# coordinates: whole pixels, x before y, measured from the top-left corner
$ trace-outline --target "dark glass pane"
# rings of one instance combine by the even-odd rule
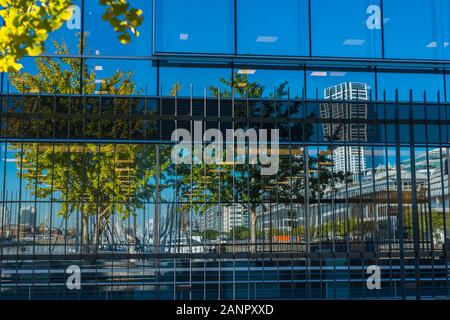
[[[412,91],[412,97],[414,101],[424,101],[425,95],[426,93],[426,101],[438,101],[438,92],[442,98],[443,101],[444,85],[444,76],[441,74],[433,74],[401,73],[398,72],[394,73],[384,73],[380,72],[377,76],[378,82],[378,98],[382,99],[385,90],[387,100],[395,100],[395,93],[398,88],[399,101],[409,101],[410,97],[409,93]]]

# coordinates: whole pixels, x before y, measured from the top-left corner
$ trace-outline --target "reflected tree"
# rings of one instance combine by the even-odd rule
[[[232,203],[239,203],[249,213],[250,227],[250,237],[252,252],[257,252],[258,231],[257,227],[258,211],[265,212],[267,203],[304,203],[306,195],[311,202],[323,195],[331,184],[344,180],[344,173],[334,173],[329,166],[320,165],[328,161],[327,154],[319,154],[315,157],[311,155],[306,159],[304,154],[298,158],[290,157],[289,149],[285,149],[285,153],[280,158],[280,166],[277,175],[269,176],[261,174],[262,164],[250,164],[247,156],[245,164],[235,165],[227,163],[192,165],[187,164],[177,165],[177,192],[184,201],[180,211],[185,213],[191,210],[199,214],[204,214],[208,208],[221,204]],[[236,74],[232,82],[223,79],[219,80],[230,88],[221,91],[217,88],[212,87],[208,88],[214,96],[229,97],[234,93],[240,96],[249,97],[260,97],[264,91],[264,87],[258,82],[248,82],[247,74]],[[301,136],[296,138],[308,141],[314,132],[312,125],[304,125]],[[288,112],[285,108],[277,108],[273,106],[269,113],[274,117],[283,116]],[[281,84],[274,94],[281,95],[287,95],[287,81]],[[303,179],[295,179],[291,177],[305,171],[308,176],[308,185]],[[227,150],[222,150],[223,158]],[[315,173],[310,175],[310,170],[315,170]],[[304,194],[307,189],[309,194]],[[304,166],[307,161],[308,166]]]
[[[73,145],[27,143],[16,146],[18,152],[16,156],[23,171],[19,173],[26,182],[26,186],[36,197],[62,203],[58,212],[60,216],[67,218],[74,212],[80,212],[82,219],[82,241],[84,252],[88,252],[89,244],[93,242],[95,252],[98,247],[99,239],[106,229],[111,227],[109,223],[113,214],[119,214],[122,219],[126,219],[135,213],[137,208],[141,207],[143,202],[153,195],[149,189],[152,185],[150,182],[155,173],[153,169],[154,157],[154,148],[142,145],[83,144]],[[93,238],[89,237],[89,218],[94,217],[96,230],[92,230]]]
[[[154,195],[155,157],[156,147],[147,145],[127,144],[122,145],[108,144],[57,144],[47,145],[35,143],[16,143],[12,146],[17,150],[18,165],[23,170],[18,173],[26,182],[26,187],[38,198],[48,198],[53,201],[63,202],[58,214],[66,218],[76,211],[81,212],[83,253],[88,253],[90,249],[89,243],[94,243],[94,251],[97,251],[100,237],[107,229],[113,214],[118,213],[123,220],[135,214],[137,209],[142,206],[142,202],[151,199]],[[51,59],[46,57],[38,57],[35,61],[38,73],[18,72],[10,74],[11,82],[21,93],[44,93],[53,92],[63,94],[72,94],[78,92],[77,87],[82,76],[83,82],[83,91],[88,94],[92,94],[97,90],[96,75],[85,62],[74,58]],[[132,73],[118,70],[112,76],[102,79],[99,90],[105,94],[118,95],[130,95],[137,92]],[[52,116],[51,119],[38,122],[26,129],[28,133],[37,137],[41,135],[54,136],[59,129],[57,120]],[[141,130],[142,123],[134,123],[132,129],[127,120],[119,118],[102,130],[111,130],[113,126],[117,136],[127,135],[121,132],[131,130]],[[88,106],[83,104],[82,109],[91,108],[98,121],[77,129],[80,135],[95,135],[101,115],[97,112],[101,105]],[[46,104],[34,99],[32,104],[20,106],[29,112],[53,113],[54,104]],[[116,114],[132,112],[139,106],[128,99],[117,99],[114,105]],[[11,122],[9,130],[20,132],[22,125],[21,121]],[[59,54],[67,54],[68,50],[65,44],[55,43]],[[89,230],[90,217],[95,217],[95,230]]]
[[[232,97],[233,93],[236,96],[252,98],[258,98],[262,96],[265,89],[266,88],[257,81],[249,82],[247,74],[234,73],[232,81],[230,81],[224,78],[219,79],[219,82],[225,85],[226,87],[225,89],[221,89],[213,86],[209,86],[209,90],[212,96],[218,97],[219,95],[224,98]]]
[[[54,40],[53,44],[56,49],[54,54],[63,56],[60,58],[55,58],[43,56],[37,57],[34,61],[38,72],[34,74],[27,72],[16,72],[8,74],[11,83],[19,92],[26,93],[38,93],[75,94],[81,92],[88,94],[94,94],[97,90],[104,93],[129,95],[137,91],[136,86],[133,80],[133,73],[117,70],[112,76],[99,79],[94,69],[87,64],[85,60],[69,57],[69,50],[65,42],[60,43]],[[98,89],[96,81],[100,84]],[[82,81],[82,88],[79,86]]]

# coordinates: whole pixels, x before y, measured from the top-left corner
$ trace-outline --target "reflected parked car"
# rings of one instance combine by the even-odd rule
[[[211,252],[213,247],[210,246],[196,240],[192,240],[190,241],[187,239],[179,239],[175,242],[174,251],[176,253],[206,253]]]

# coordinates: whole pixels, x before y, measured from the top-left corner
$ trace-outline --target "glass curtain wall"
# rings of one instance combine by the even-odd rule
[[[419,263],[414,269],[425,279],[434,256],[445,256],[448,226],[448,171],[447,104],[436,102],[407,102],[373,101],[368,98],[368,88],[349,83],[324,91],[331,96],[315,101],[293,98],[267,98],[173,97],[155,98],[35,95],[8,95],[3,98],[2,136],[0,173],[2,201],[2,254],[47,255],[113,252],[148,254],[154,253],[203,255],[209,253],[246,255],[253,253],[297,255],[302,254],[368,254],[382,264],[398,258],[401,253],[408,256],[404,263]],[[173,163],[170,134],[174,128],[199,130],[203,129],[280,129],[279,168],[274,176],[261,176],[261,165],[227,163],[190,165]],[[356,297],[364,286],[345,285],[344,293],[331,293],[322,288],[305,288],[313,283],[293,283],[282,279],[277,282],[281,296],[298,289],[297,295],[307,297]],[[210,279],[194,272],[190,276],[200,277],[189,293],[195,297],[244,296],[251,293],[248,288],[227,287],[219,289],[211,286]],[[416,283],[427,296],[446,293],[419,278]],[[176,282],[170,290],[156,280],[147,286],[161,286],[162,294],[183,295]],[[134,285],[140,281],[133,278],[146,273],[127,260],[127,264],[133,274],[128,280]],[[403,293],[385,287],[377,296],[397,297]],[[405,289],[405,295],[413,294],[404,280],[393,280],[392,286]],[[260,289],[256,297],[274,297],[272,290]],[[4,283],[6,293],[24,294],[21,290]],[[99,285],[91,294],[102,294],[111,288]],[[252,262],[235,258],[228,262],[233,265]],[[435,274],[432,280],[445,288],[444,282]],[[227,106],[235,118],[230,123],[226,114]],[[165,106],[172,106],[174,114],[163,113]],[[324,265],[315,271],[330,275]],[[242,106],[246,106],[247,116],[239,116]],[[259,271],[257,262],[247,268]],[[182,282],[187,279],[185,274],[177,274]],[[414,259],[417,253],[421,254],[420,262]],[[354,261],[345,261],[349,268]],[[4,245],[15,242],[21,246]],[[200,123],[207,114],[209,120]],[[218,272],[228,272],[226,266]],[[330,285],[326,280],[320,286]],[[344,277],[353,277],[351,272]]]
[[[447,100],[448,73],[446,59],[446,27],[447,1],[287,1],[277,7],[267,1],[238,0],[130,2],[148,14],[140,36],[127,48],[113,41],[116,34],[99,26],[101,11],[96,3],[75,1],[73,18],[49,39],[45,56],[23,59],[24,70],[17,74],[2,74],[0,130],[0,270],[0,298],[91,298],[212,299],[315,298],[319,299],[448,297],[449,127],[450,112]],[[174,164],[174,129],[182,129],[196,139],[195,130],[219,129],[224,138],[228,129],[241,130],[279,129],[279,160],[276,175],[262,176],[263,165],[251,163],[252,150],[248,147],[244,163],[237,164],[224,158],[216,164]],[[65,269],[67,262],[85,267],[85,287],[79,292],[64,290]],[[369,265],[379,265],[384,273],[382,290],[366,290],[366,270]],[[213,139],[200,136],[200,147],[207,148]],[[422,24],[415,23],[420,13],[430,17]],[[391,64],[377,63],[385,57]],[[401,59],[412,59],[406,66]]]

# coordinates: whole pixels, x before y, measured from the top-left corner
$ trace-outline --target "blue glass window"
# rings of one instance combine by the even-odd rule
[[[293,70],[269,70],[253,69],[249,67],[243,67],[235,70],[235,79],[242,79],[236,85],[240,88],[245,89],[245,85],[251,88],[261,88],[258,90],[250,90],[250,98],[268,98],[287,99],[288,97],[293,98],[298,98],[302,97],[304,75],[303,71]],[[240,90],[236,90],[237,96]],[[243,90],[245,92],[249,91]]]
[[[344,1],[328,0],[315,0],[311,1],[312,45],[312,55],[317,56],[356,57],[381,57],[381,11],[378,0],[348,0]]]
[[[178,0],[158,0],[156,4],[156,52],[201,53],[234,53],[234,5],[232,0],[192,0],[188,1]]]
[[[206,92],[206,96],[213,96],[217,88],[222,92],[228,88],[225,82],[229,83],[231,76],[231,69],[213,68],[186,68],[164,67],[160,69],[160,93],[165,96],[172,96],[189,97],[192,89],[192,95],[196,97],[203,97]]]
[[[12,93],[22,92],[31,93],[56,93],[54,92],[66,94],[77,94],[80,90],[80,79],[78,75],[80,74],[80,58],[72,58],[30,57],[26,57],[19,60],[23,67],[19,73],[6,73],[4,81],[6,86],[5,91]],[[24,77],[32,77],[36,80],[30,81],[31,85],[24,86],[21,80]],[[48,70],[60,70],[61,74],[56,78],[52,72],[49,73]],[[62,81],[66,72],[71,75],[66,81]]]
[[[362,72],[356,72],[344,70],[309,70],[307,73],[307,94],[309,98],[316,99],[314,98],[323,99],[329,99],[325,92],[329,88],[341,85],[347,83],[353,83],[362,84],[365,90],[367,90],[367,98],[374,97],[373,93],[375,86],[375,77],[374,73]]]
[[[450,28],[448,22],[450,10],[449,2],[445,0],[384,0],[385,40],[385,49],[386,57],[391,58],[444,59],[450,59]]]
[[[446,74],[446,87],[445,96],[441,95],[441,102],[444,97],[446,102],[450,101],[449,100],[450,88],[450,74],[449,70],[445,70]],[[449,115],[450,117],[450,114]]]
[[[89,59],[87,64],[89,74],[94,73],[95,77],[94,81],[95,89],[94,94],[106,94],[104,87],[108,83],[104,81],[112,78],[111,77],[115,75],[120,81],[113,87],[118,88],[125,81],[132,84],[131,90],[125,90],[126,94],[139,95],[156,95],[156,69],[152,67],[152,62],[144,60],[121,60],[119,65],[116,60],[108,59]],[[109,92],[115,92],[120,93],[115,90],[109,90]]]
[[[293,55],[305,56],[309,54],[308,45],[308,27],[309,23],[308,18],[308,5],[306,0],[287,0],[276,2],[269,0],[239,0],[237,5],[238,53],[244,54],[285,55]]]
[[[437,101],[438,91],[441,95],[441,100],[443,100],[444,94],[444,78],[442,74],[429,74],[407,73],[385,73],[379,73],[377,77],[378,79],[378,98],[382,99],[385,90],[386,92],[386,99],[391,101],[395,100],[395,95],[396,89],[398,89],[400,101],[409,101],[409,91],[413,90],[413,101],[424,101],[424,93],[426,91],[427,101]]]
[[[128,0],[130,7],[140,9],[143,11],[144,20],[142,24],[138,29],[139,37],[132,36],[131,41],[125,45],[120,43],[118,39],[119,33],[115,32],[109,22],[102,19],[105,9],[98,1],[85,1],[85,27],[86,43],[85,54],[94,55],[136,56],[150,56],[152,51],[151,47],[152,21],[152,10],[151,1]]]
[[[78,54],[80,51],[80,46],[82,23],[82,12],[81,10],[82,6],[81,4],[82,0],[73,0],[72,3],[71,9],[73,13],[71,18],[63,24],[61,28],[49,34],[49,36],[45,44],[46,48],[47,54],[51,54],[62,53],[57,49],[63,49],[67,48],[67,54]]]

